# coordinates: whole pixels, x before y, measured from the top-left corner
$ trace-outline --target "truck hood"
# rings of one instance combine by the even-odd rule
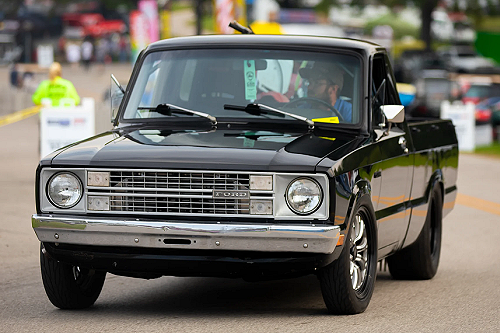
[[[66,147],[47,156],[41,163],[62,166],[98,167],[115,168],[155,168],[223,170],[235,170],[313,172],[321,159],[355,139],[354,135],[331,136],[301,133],[260,131],[238,130],[184,131],[135,129],[137,130],[107,132]]]

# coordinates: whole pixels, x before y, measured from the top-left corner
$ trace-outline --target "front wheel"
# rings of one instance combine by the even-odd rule
[[[57,307],[63,309],[82,309],[92,306],[100,295],[105,279],[106,272],[97,271],[70,265],[60,262],[50,257],[44,250],[43,244],[41,244],[40,256],[41,272],[43,284],[47,295],[52,304]]]
[[[330,313],[335,314],[357,314],[365,311],[371,299],[373,293],[376,274],[377,252],[377,240],[375,224],[370,211],[366,206],[359,205],[351,222],[344,246],[339,258],[321,270],[318,275],[320,282],[323,298]]]

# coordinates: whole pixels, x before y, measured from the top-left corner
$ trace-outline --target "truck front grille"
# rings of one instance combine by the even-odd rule
[[[181,172],[177,171],[141,170],[98,170],[110,172],[110,184],[107,188],[87,186],[87,196],[102,195],[109,196],[109,212],[170,214],[187,215],[216,215],[220,216],[250,214],[250,198],[273,200],[273,191],[250,191],[250,174],[237,172],[193,171]],[[231,191],[247,192],[246,197],[214,198],[214,191]]]
[[[238,174],[203,172],[196,173],[192,172],[166,172],[144,171],[111,171],[110,187],[124,187],[136,189],[148,189],[152,188],[157,189],[166,189],[184,190],[212,190],[216,189],[221,190],[249,190],[249,174]]]

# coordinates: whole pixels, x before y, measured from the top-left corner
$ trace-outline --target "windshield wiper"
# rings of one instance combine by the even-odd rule
[[[213,116],[209,115],[209,114],[197,111],[187,109],[171,104],[160,104],[155,107],[151,106],[139,107],[136,109],[141,110],[148,110],[156,112],[163,115],[172,116],[173,113],[182,114],[195,115],[209,119],[212,123],[213,126],[217,125],[217,119]]]
[[[225,104],[224,107],[225,110],[230,110],[243,111],[252,115],[273,114],[277,115],[288,116],[297,120],[307,123],[309,130],[314,130],[314,122],[311,120],[305,117],[290,113],[273,108],[263,104],[259,104],[253,103],[254,104],[249,104],[245,106],[233,105]]]

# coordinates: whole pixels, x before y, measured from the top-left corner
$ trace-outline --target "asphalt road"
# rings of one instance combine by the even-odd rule
[[[94,307],[83,311],[61,311],[52,306],[44,293],[39,268],[39,244],[31,226],[30,216],[35,211],[34,194],[34,177],[38,159],[38,120],[35,116],[0,128],[0,202],[0,332],[171,332],[343,332],[498,332],[500,328],[500,197],[498,193],[500,160],[464,154],[460,155],[459,178],[459,196],[454,211],[444,219],[443,243],[440,267],[434,279],[427,281],[393,281],[387,272],[379,272],[372,300],[366,312],[355,316],[331,316],[326,313],[317,279],[313,276],[289,280],[253,283],[227,279],[165,277],[153,280],[142,280],[108,275],[101,295]]]

